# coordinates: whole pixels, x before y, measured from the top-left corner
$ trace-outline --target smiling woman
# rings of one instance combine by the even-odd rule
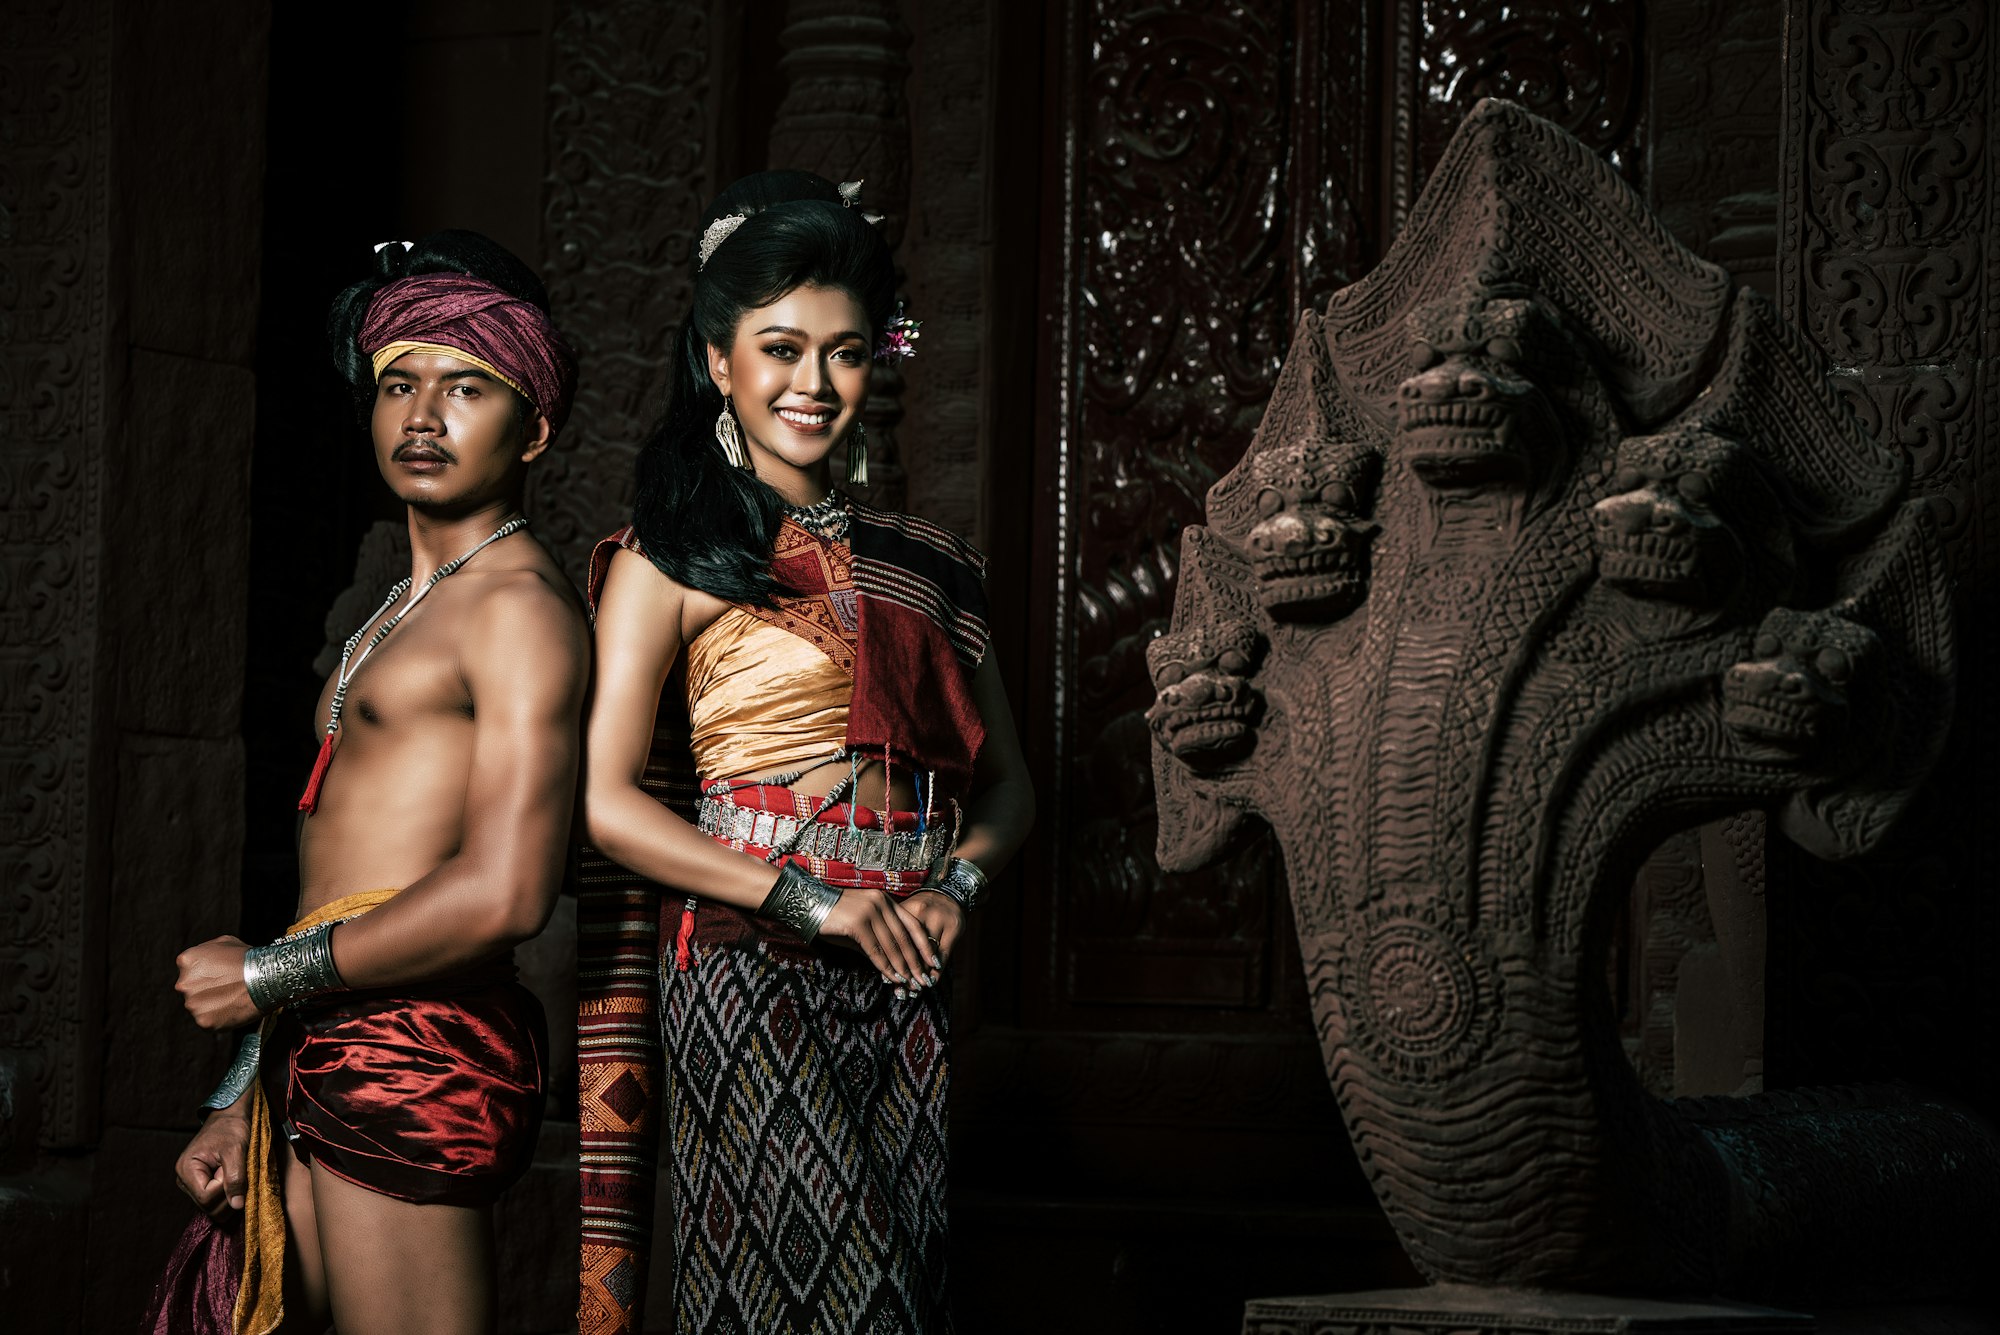
[[[606,865],[584,877],[620,911],[664,890],[673,945],[658,963],[657,1019],[666,1076],[645,1062],[645,1020],[619,980],[654,975],[648,961],[589,958],[619,924],[585,930],[579,1039],[583,1089],[584,1238],[579,1332],[641,1329],[642,1219],[655,1189],[635,1168],[658,1140],[629,1090],[663,1090],[676,1202],[674,1328],[946,1331],[945,1103],[949,1084],[947,969],[970,908],[1026,835],[1034,802],[985,631],[984,559],[954,535],[920,520],[877,512],[831,488],[829,455],[845,442],[853,480],[876,347],[895,322],[891,256],[849,191],[804,172],[768,172],[732,185],[706,215],[693,307],[678,342],[668,416],[641,453],[634,525],[600,545],[592,569],[598,667],[586,730],[585,822]],[[701,800],[670,808],[675,775],[692,773]]]

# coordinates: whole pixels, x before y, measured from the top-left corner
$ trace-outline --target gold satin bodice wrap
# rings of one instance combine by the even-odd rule
[[[687,699],[693,760],[699,780],[767,775],[825,760],[844,744],[854,678],[818,646],[742,607],[733,605],[687,646]]]

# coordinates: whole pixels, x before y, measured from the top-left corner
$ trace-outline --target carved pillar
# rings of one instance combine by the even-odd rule
[[[892,251],[898,251],[908,223],[910,207],[910,130],[903,93],[910,37],[895,0],[791,0],[779,41],[785,52],[778,64],[787,86],[769,133],[768,164],[810,170],[832,181],[863,180],[862,206],[883,216],[882,229]],[[863,491],[872,504],[901,510],[905,496],[905,472],[896,441],[905,378],[895,363],[877,363],[865,416],[870,454],[870,483]]]
[[[1644,48],[1648,200],[1678,240],[1766,296],[1775,292],[1778,135],[1783,1],[1662,0],[1648,7]],[[1630,980],[1650,979],[1649,1003],[1636,998],[1626,1017],[1626,1042],[1644,1052],[1641,1073],[1661,1091],[1683,1095],[1752,1093],[1762,1080],[1765,874],[1761,823],[1738,822],[1669,841],[1648,860],[1632,908],[1634,929],[1623,965]],[[1647,878],[1679,879],[1692,871],[1691,896],[1642,904]],[[1750,845],[1730,843],[1730,832]]]
[[[923,204],[910,212],[898,252],[907,270],[912,313],[925,322],[920,354],[910,365],[897,450],[903,470],[906,507],[980,542],[983,437],[988,425],[985,400],[1006,393],[992,379],[987,365],[996,323],[987,267],[993,244],[989,194],[996,180],[994,138],[1015,131],[1000,124],[1017,110],[1013,102],[996,98],[987,72],[998,25],[985,4],[912,6],[912,71],[907,88],[911,161],[910,196]],[[1018,442],[1012,442],[995,467],[1023,469],[1030,463]]]
[[[149,1281],[139,1258],[164,1255],[187,1212],[168,1170],[233,1042],[190,1025],[172,992],[174,950],[235,927],[243,825],[242,688],[261,197],[266,18],[254,3],[222,0],[215,30],[185,24],[161,7],[9,0],[0,12],[0,388],[0,842],[0,1231],[9,1259],[0,1269],[0,1319],[25,1332],[130,1327]],[[188,101],[188,83],[231,88],[231,98]]]
[[[0,144],[11,189],[0,298],[7,327],[0,384],[0,564],[7,592],[0,622],[0,763],[7,799],[0,807],[0,855],[8,907],[0,917],[0,1062],[12,1090],[0,1129],[10,1167],[32,1160],[38,1146],[74,1148],[95,1139],[102,983],[88,961],[101,946],[102,832],[109,826],[104,793],[94,790],[104,681],[99,622],[113,311],[109,305],[111,128],[110,6],[10,0],[3,21],[10,37],[1,55],[10,132]]]
[[[551,37],[547,176],[544,187],[543,273],[557,320],[575,342],[583,372],[565,440],[532,473],[530,508],[538,534],[561,553],[565,567],[581,582],[590,545],[628,520],[634,457],[660,412],[670,342],[691,298],[696,220],[716,189],[717,118],[710,60],[716,25],[707,0],[624,0],[608,4],[558,2]]]
[[[2000,718],[1984,685],[2000,660],[2000,340],[2000,204],[1993,136],[2000,127],[2000,27],[1990,6],[1927,0],[1891,5],[1844,0],[1791,0],[1787,8],[1779,275],[1781,308],[1804,328],[1834,367],[1830,384],[1874,434],[1896,451],[1941,528],[1952,567],[1968,684],[1950,746],[1919,819],[1879,860],[1835,868],[1806,859],[1796,863],[1797,894],[1780,905],[1795,927],[1777,964],[1786,971],[1783,1057],[1801,1081],[1848,1069],[1943,1078],[1990,1109],[2000,1100],[1994,1064],[1965,1058],[1987,1047],[2000,999],[1989,960],[2000,943],[2000,902],[1992,893],[1993,748],[2000,743]]]
[[[1657,0],[1648,6],[1647,107],[1650,172],[1646,184],[1649,201],[1682,244],[1728,268],[1737,279],[1770,297],[1776,293],[1779,138],[1785,16],[1783,0]]]

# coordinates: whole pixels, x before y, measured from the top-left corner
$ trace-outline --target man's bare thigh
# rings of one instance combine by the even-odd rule
[[[489,1335],[495,1327],[495,1272],[490,1210],[407,1202],[368,1191],[314,1164],[311,1171],[314,1211],[334,1323],[341,1335]]]
[[[279,1335],[322,1335],[329,1325],[324,1269],[320,1249],[310,1170],[294,1153],[289,1143],[280,1139],[278,1153],[288,1234],[288,1247],[284,1277],[284,1319]]]

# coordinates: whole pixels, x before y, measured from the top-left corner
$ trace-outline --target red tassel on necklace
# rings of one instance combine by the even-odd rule
[[[335,731],[330,729],[324,737],[313,767],[305,790],[298,804],[298,810],[310,815],[316,812],[319,793],[333,754],[335,741]]]

